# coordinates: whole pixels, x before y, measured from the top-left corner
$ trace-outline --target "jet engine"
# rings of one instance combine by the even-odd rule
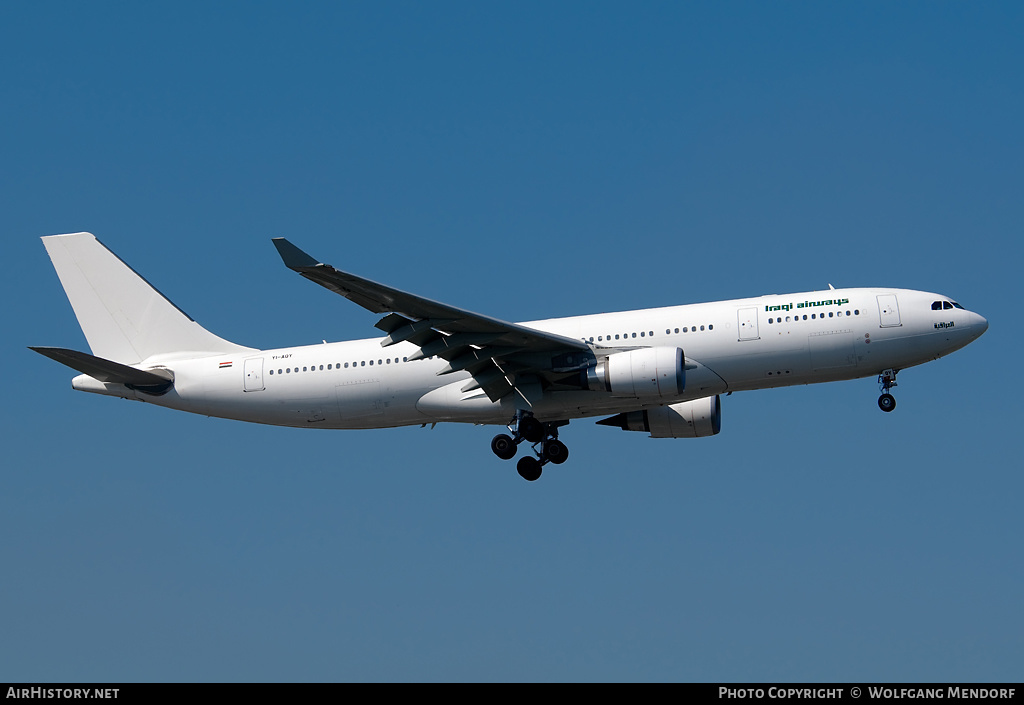
[[[719,396],[716,396],[638,411],[622,413],[596,423],[618,427],[628,431],[636,431],[649,432],[652,438],[688,438],[703,437],[718,434],[721,429],[721,409]]]
[[[620,396],[627,396],[645,399],[677,397],[682,394],[685,386],[684,357],[682,348],[662,346],[638,349],[612,354],[587,371],[587,387],[593,391],[605,391]]]

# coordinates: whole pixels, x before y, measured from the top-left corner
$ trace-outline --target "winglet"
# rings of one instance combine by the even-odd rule
[[[322,264],[300,249],[283,237],[281,238],[273,238],[272,240],[286,266],[291,269],[297,271],[306,268],[316,267]]]

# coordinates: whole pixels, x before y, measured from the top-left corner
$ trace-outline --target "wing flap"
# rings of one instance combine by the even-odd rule
[[[381,347],[387,347],[408,340],[419,338],[424,338],[422,334],[428,332],[434,333],[434,329],[438,328],[451,323],[451,321],[441,321],[430,319],[423,319],[403,326],[392,331],[389,334],[381,343]]]
[[[457,334],[449,336],[442,336],[437,340],[424,344],[420,349],[409,356],[410,361],[435,356],[450,360],[470,350],[470,346],[482,347],[497,339],[497,334]]]
[[[496,366],[492,365],[486,369],[477,373],[474,378],[477,384],[492,402],[497,401],[502,397],[514,390],[514,377],[510,380],[502,370]]]
[[[375,325],[375,327],[389,334],[405,326],[413,323],[414,321],[395,313],[391,313],[379,320]]]

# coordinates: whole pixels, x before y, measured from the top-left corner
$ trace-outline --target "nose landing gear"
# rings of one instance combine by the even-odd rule
[[[878,381],[882,393],[878,400],[878,404],[880,409],[885,412],[892,412],[896,407],[896,400],[889,392],[891,388],[897,386],[896,377],[898,370],[892,369],[888,369],[879,374]]]
[[[542,467],[548,463],[559,464],[563,463],[568,459],[569,451],[565,444],[558,440],[558,428],[569,423],[569,421],[541,422],[527,412],[520,412],[513,425],[509,425],[509,431],[514,435],[498,434],[492,439],[491,447],[496,456],[504,460],[512,459],[516,454],[519,444],[525,440],[532,445],[532,449],[536,457],[526,456],[520,459],[517,465],[517,472],[528,481],[536,481],[542,473]]]

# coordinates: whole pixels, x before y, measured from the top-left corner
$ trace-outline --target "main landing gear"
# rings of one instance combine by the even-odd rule
[[[897,386],[896,377],[898,370],[894,369],[888,369],[879,374],[878,381],[882,393],[878,400],[878,404],[880,409],[885,412],[890,412],[894,410],[896,406],[896,400],[889,392],[891,388]]]
[[[492,439],[491,446],[493,452],[502,460],[510,460],[516,455],[519,444],[525,440],[532,445],[532,449],[536,457],[525,456],[517,462],[517,472],[528,481],[536,481],[541,475],[543,466],[548,463],[560,464],[567,460],[569,452],[565,444],[558,440],[558,427],[568,424],[569,421],[541,422],[527,412],[519,412],[513,425],[509,425],[509,431],[514,435],[498,434]]]

